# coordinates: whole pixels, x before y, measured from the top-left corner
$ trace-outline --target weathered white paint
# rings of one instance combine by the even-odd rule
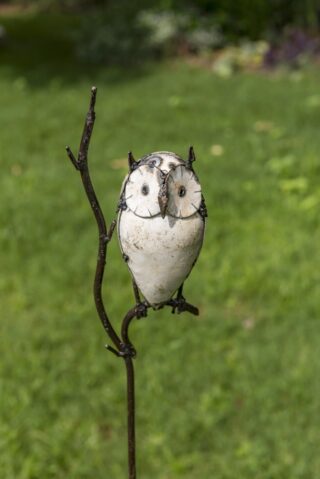
[[[164,219],[160,216],[146,219],[137,216],[128,209],[119,213],[118,226],[118,234],[122,252],[129,257],[128,266],[140,290],[148,302],[155,306],[167,301],[181,285],[190,272],[194,263],[198,256],[202,245],[204,229],[204,223],[199,213],[184,219],[178,219],[167,215]]]
[[[181,164],[185,164],[184,160],[175,154],[171,152],[159,151],[160,152],[155,152],[149,155],[148,156],[147,163],[152,164],[153,164],[158,168],[167,173],[168,172],[173,168],[171,167]]]
[[[167,152],[157,152],[151,154],[141,162],[140,166],[127,177],[122,188],[128,209],[119,212],[118,221],[118,236],[122,253],[129,258],[127,263],[135,282],[147,301],[152,305],[156,307],[169,300],[184,281],[190,272],[199,254],[202,245],[204,232],[204,222],[198,211],[201,201],[201,187],[193,172],[186,168],[183,160],[173,153]],[[161,181],[160,170],[165,173],[169,173],[168,184],[169,200],[167,213],[165,218],[161,218],[158,196]],[[181,186],[185,187],[187,193],[181,198],[178,193]],[[148,194],[143,194],[142,190],[144,186],[148,186]]]

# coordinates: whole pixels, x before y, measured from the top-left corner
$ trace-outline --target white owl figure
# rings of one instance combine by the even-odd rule
[[[206,209],[199,181],[192,167],[192,163],[195,159],[193,148],[190,147],[188,161],[184,160],[172,152],[156,152],[145,156],[136,162],[129,153],[130,172],[124,180],[120,198],[118,220],[118,236],[122,254],[132,275],[136,292],[140,290],[148,305],[156,309],[168,303],[178,289],[182,299],[182,286],[196,261],[202,246],[205,226]]]

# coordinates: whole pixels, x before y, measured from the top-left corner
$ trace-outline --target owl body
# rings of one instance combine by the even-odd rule
[[[137,163],[135,168],[125,179],[121,195],[122,203],[118,219],[118,237],[123,256],[138,287],[149,304],[156,308],[168,301],[182,284],[190,272],[199,254],[202,245],[205,225],[204,218],[200,211],[200,206],[203,200],[199,183],[192,169],[188,168],[186,162],[174,154],[166,152],[157,152],[145,157]],[[164,204],[161,194],[165,197]]]

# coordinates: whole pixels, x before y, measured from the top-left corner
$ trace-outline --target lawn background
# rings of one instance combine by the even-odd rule
[[[198,262],[186,285],[187,300],[200,306],[201,317],[172,316],[168,310],[155,313],[134,325],[132,335],[136,350],[138,471],[140,479],[232,479],[316,479],[320,477],[319,297],[320,111],[319,72],[315,67],[296,72],[241,74],[224,79],[176,60],[136,71],[117,71],[77,64],[71,53],[66,32],[69,20],[62,16],[29,16],[0,18],[16,40],[0,53],[0,152],[1,168],[0,239],[1,243],[0,404],[0,477],[4,479],[126,478],[125,374],[123,365],[104,349],[106,338],[96,315],[91,294],[96,255],[97,231],[78,176],[65,155],[65,144],[77,150],[92,83],[98,86],[97,119],[90,152],[92,176],[109,222],[114,216],[121,182],[126,172],[125,157],[130,148],[137,158],[151,151],[165,149],[186,156],[189,145],[193,143],[197,156],[196,170],[201,180],[209,212],[205,243]],[[123,314],[133,301],[129,276],[114,238],[110,248],[104,289],[108,311],[118,327]]]

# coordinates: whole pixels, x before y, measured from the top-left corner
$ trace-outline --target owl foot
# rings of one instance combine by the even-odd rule
[[[175,314],[176,310],[178,315],[179,314],[186,311],[189,312],[194,315],[198,316],[199,312],[198,308],[186,302],[186,301],[183,295],[183,288],[184,284],[182,283],[178,290],[176,298],[173,298],[169,300],[166,304],[170,306],[172,306],[172,314]],[[193,147],[190,147],[190,152],[192,148]]]
[[[147,317],[148,310],[148,306],[146,302],[140,302],[136,304],[135,309],[135,315],[137,319],[141,319],[143,317]]]
[[[185,298],[182,295],[178,297],[170,299],[167,304],[167,305],[172,306],[172,314],[175,314],[177,311],[177,314],[181,314],[181,313],[186,311],[189,312],[194,315],[198,316],[199,314],[199,309],[196,307],[186,302]]]
[[[134,279],[133,278],[132,282],[134,293],[136,304],[136,305],[134,309],[135,316],[138,320],[139,319],[143,317],[147,317],[147,311],[149,306],[147,302],[141,300],[138,287]]]

